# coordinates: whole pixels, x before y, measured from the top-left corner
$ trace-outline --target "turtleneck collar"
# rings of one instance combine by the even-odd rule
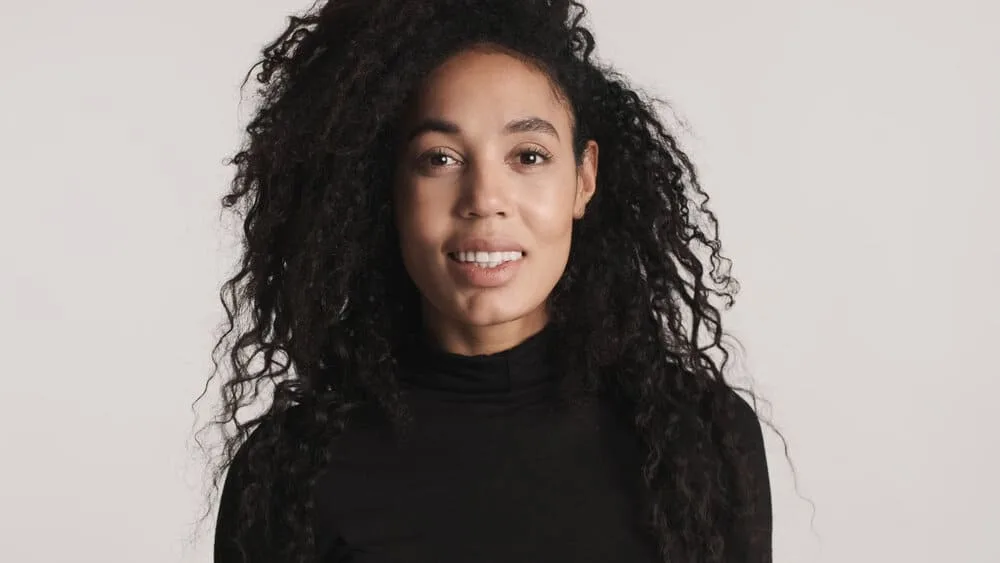
[[[514,391],[532,387],[551,379],[550,350],[552,339],[552,329],[547,326],[540,331],[513,347],[493,354],[467,356],[444,351],[425,338],[415,338],[411,344],[405,348],[401,357],[401,379],[412,386],[462,393],[490,393]]]

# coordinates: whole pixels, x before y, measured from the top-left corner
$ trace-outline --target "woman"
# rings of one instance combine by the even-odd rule
[[[738,286],[729,276],[693,168],[647,102],[619,76],[593,61],[594,37],[582,24],[583,6],[560,0],[332,0],[292,23],[265,51],[258,76],[263,102],[248,128],[248,142],[233,160],[239,169],[225,207],[243,205],[245,244],[241,270],[223,288],[231,328],[224,337],[235,376],[224,383],[223,422],[232,423],[265,385],[273,384],[273,398],[260,416],[239,421],[216,479],[227,469],[217,522],[215,562],[237,562],[754,562],[770,560],[771,517],[767,468],[757,415],[724,380],[712,350],[725,357],[715,296],[729,303]],[[236,317],[249,310],[250,325],[237,330]]]

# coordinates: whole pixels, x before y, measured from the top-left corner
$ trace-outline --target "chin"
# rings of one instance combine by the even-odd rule
[[[468,326],[479,327],[486,327],[499,325],[533,317],[541,310],[541,303],[511,303],[512,299],[501,295],[495,295],[487,296],[483,295],[461,303],[457,303],[453,318],[458,322]]]
[[[530,311],[511,311],[500,308],[488,307],[472,307],[474,308],[457,311],[456,320],[461,323],[468,326],[481,327],[493,326],[515,321],[528,315]]]

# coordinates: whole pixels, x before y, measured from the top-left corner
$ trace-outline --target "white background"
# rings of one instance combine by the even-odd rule
[[[601,55],[632,76],[636,84],[670,101],[689,129],[681,133],[720,215],[722,240],[744,289],[727,320],[748,351],[743,368],[773,405],[772,418],[788,438],[798,475],[798,492],[776,437],[769,436],[775,507],[776,562],[1000,562],[1000,442],[997,431],[1000,258],[999,198],[1000,102],[1000,9],[994,1],[813,0],[715,1],[592,0],[591,7]],[[265,42],[285,27],[284,17],[307,3],[290,0],[4,2],[0,14],[0,235],[0,345],[5,360],[0,411],[0,560],[12,562],[209,562],[212,529],[193,527],[203,505],[199,460],[191,450],[192,402],[202,389],[221,312],[216,293],[235,256],[217,205],[233,171],[221,162],[235,150],[248,108],[239,106],[238,84]]]

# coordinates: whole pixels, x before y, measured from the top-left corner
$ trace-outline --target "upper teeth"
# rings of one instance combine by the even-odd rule
[[[476,265],[486,267],[495,267],[502,263],[519,260],[523,257],[523,253],[519,251],[514,251],[510,252],[458,252],[454,253],[454,258],[460,262],[474,262]]]

